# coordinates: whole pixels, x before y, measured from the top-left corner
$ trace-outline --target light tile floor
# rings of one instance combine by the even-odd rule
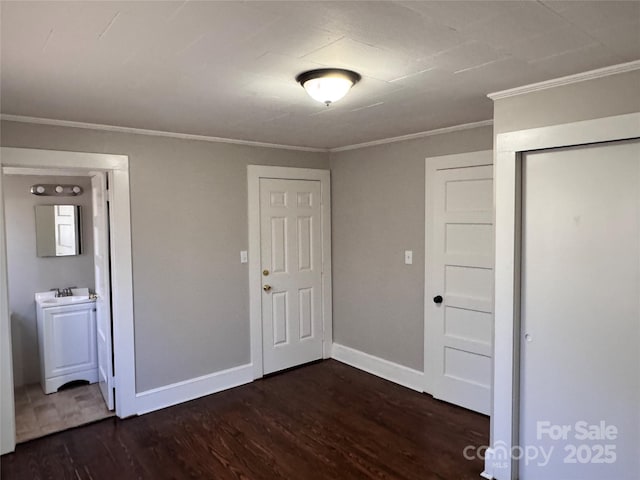
[[[107,409],[96,382],[95,384],[78,386],[47,395],[43,391],[40,384],[32,384],[15,388],[16,438],[17,444],[22,442],[112,416],[115,414]]]

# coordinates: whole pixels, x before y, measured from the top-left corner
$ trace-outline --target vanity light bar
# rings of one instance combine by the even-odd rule
[[[37,184],[32,186],[31,187],[30,192],[35,195],[40,196],[76,196],[81,195],[83,192],[82,186],[74,185],[46,184]]]

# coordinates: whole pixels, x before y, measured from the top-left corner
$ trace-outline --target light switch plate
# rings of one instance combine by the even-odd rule
[[[413,252],[410,250],[406,250],[404,253],[404,263],[408,265],[411,265],[413,262],[412,258],[413,256]]]
[[[248,252],[243,250],[243,251],[240,252],[240,256],[241,262],[242,264],[246,264],[248,261]]]

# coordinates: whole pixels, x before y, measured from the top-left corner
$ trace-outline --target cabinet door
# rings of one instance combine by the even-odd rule
[[[72,373],[97,367],[95,312],[93,303],[74,307],[50,308],[45,311],[45,332],[46,377],[48,378]]]

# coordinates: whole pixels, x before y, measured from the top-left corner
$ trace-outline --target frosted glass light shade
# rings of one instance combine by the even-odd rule
[[[351,81],[345,78],[337,77],[326,77],[322,78],[317,78],[306,81],[303,86],[309,95],[314,99],[322,103],[329,104],[339,100],[345,96],[353,85]]]
[[[295,79],[300,83],[311,97],[317,101],[328,105],[343,98],[348,92],[354,84],[358,82],[361,78],[359,74],[348,70],[334,69],[320,69],[302,73]]]

